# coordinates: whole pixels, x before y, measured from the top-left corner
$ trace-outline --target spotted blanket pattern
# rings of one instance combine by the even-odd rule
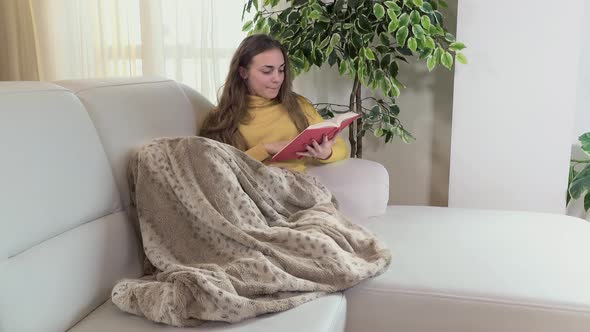
[[[194,326],[206,321],[236,322],[262,314],[286,310],[328,293],[343,290],[383,272],[391,262],[391,253],[376,237],[364,228],[349,221],[338,212],[333,195],[314,176],[262,164],[234,147],[201,137],[159,138],[139,149],[128,164],[132,206],[144,250],[147,274],[142,279],[121,279],[112,290],[112,302],[122,310],[154,321],[176,326]]]

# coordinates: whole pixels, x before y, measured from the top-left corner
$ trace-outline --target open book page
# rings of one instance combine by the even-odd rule
[[[305,129],[310,129],[326,127],[339,127],[346,121],[350,119],[354,120],[354,119],[358,118],[358,114],[353,112],[348,112],[344,113],[338,114],[332,118],[328,119],[316,124],[310,126]],[[348,125],[344,125],[345,128]]]
[[[292,140],[281,150],[272,157],[271,161],[281,161],[297,159],[299,158],[297,152],[306,152],[306,145],[311,144],[313,140],[319,143],[323,141],[323,136],[325,135],[330,139],[334,138],[337,134],[345,128],[357,118],[361,115],[351,112],[347,112],[339,115],[331,119],[312,125],[308,127]]]

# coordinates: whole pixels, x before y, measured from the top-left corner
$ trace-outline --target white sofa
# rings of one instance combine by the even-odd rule
[[[0,332],[27,331],[178,331],[119,311],[109,300],[110,291],[116,280],[125,277],[140,277],[139,245],[127,216],[129,200],[125,174],[128,157],[133,149],[155,137],[194,135],[211,104],[190,88],[168,79],[145,79],[64,81],[52,83],[28,82],[0,82],[0,150],[2,154],[0,170]],[[236,324],[207,323],[187,331],[402,331],[407,332],[422,331],[590,331],[590,223],[568,216],[534,213],[403,206],[386,206],[388,195],[388,174],[381,165],[367,160],[348,160],[343,162],[310,169],[334,192],[346,214],[373,231],[389,245],[393,253],[393,261],[388,271],[343,293],[332,294],[286,312],[266,315]]]

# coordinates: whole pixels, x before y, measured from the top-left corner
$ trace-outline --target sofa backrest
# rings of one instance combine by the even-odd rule
[[[156,137],[194,135],[211,104],[192,89],[167,79],[126,79],[122,80],[95,80],[61,81],[54,84],[35,82],[0,82],[0,149],[3,161],[0,167],[0,217],[2,229],[0,236],[0,331],[65,331],[110,297],[111,288],[118,279],[141,277],[140,250],[133,227],[125,210],[129,202],[126,175],[127,162],[132,151]]]
[[[102,145],[91,119],[79,99],[70,91],[54,84],[35,82],[1,82],[0,87],[0,149],[2,156],[0,171],[0,217],[2,229],[0,235],[0,331],[64,331],[108,298],[113,283],[123,276],[139,276],[141,272],[133,230],[123,212],[119,193]]]
[[[178,136],[186,136],[195,135],[206,114],[213,106],[204,98],[191,88],[183,86],[172,80],[155,78],[133,78],[129,79],[55,81],[55,83],[74,92],[87,110],[97,130],[112,168],[125,208],[129,203],[128,185],[126,177],[129,157],[135,149],[157,137]]]

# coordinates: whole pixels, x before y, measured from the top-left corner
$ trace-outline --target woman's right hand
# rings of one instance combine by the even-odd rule
[[[276,142],[268,143],[263,143],[263,145],[269,155],[273,155],[277,153],[278,152],[290,142],[288,141],[280,141]]]

